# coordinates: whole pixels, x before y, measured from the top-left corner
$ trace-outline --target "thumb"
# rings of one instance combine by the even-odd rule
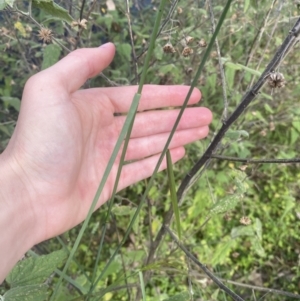
[[[73,51],[64,58],[54,65],[40,73],[47,77],[48,81],[52,78],[57,83],[67,89],[68,92],[71,93],[79,89],[86,81],[88,79],[96,75],[106,68],[111,62],[114,56],[115,52],[115,46],[111,43],[107,43],[97,48],[84,48]],[[52,81],[51,79],[51,83],[56,84]]]

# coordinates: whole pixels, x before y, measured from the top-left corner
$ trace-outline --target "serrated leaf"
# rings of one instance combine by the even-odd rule
[[[49,44],[51,45],[47,45],[44,49],[43,55],[42,70],[43,70],[55,64],[59,59],[61,51],[61,49],[58,45],[54,44]]]
[[[69,23],[73,21],[73,19],[69,14],[67,10],[53,2],[53,0],[33,0],[32,2],[32,6],[40,9],[44,11],[50,15],[58,18]]]
[[[237,226],[239,227],[234,227],[231,231],[231,237],[234,239],[241,236],[254,236],[255,234],[255,233],[252,226]]]
[[[243,197],[239,194],[237,194],[233,195],[227,196],[218,201],[211,209],[210,211],[210,215],[214,215],[227,212],[228,211],[234,208],[241,199]]]
[[[21,286],[14,288],[11,289],[5,293],[3,297],[5,301],[41,301],[48,300],[48,291],[47,293],[48,288],[47,285],[43,284],[38,284],[40,285],[33,285]]]
[[[44,282],[53,272],[57,267],[63,263],[67,256],[67,252],[64,250],[60,250],[51,253],[47,255],[43,255],[39,257],[31,257],[21,261],[17,264],[9,274],[6,279],[7,283],[9,283],[11,287],[25,286]]]
[[[184,292],[179,294],[178,294],[167,299],[162,300],[164,301],[189,301],[190,299],[190,294],[188,292]]]

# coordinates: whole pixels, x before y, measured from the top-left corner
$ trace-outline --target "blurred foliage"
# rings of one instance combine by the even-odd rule
[[[205,264],[220,277],[238,282],[296,293],[300,291],[300,234],[299,229],[300,209],[299,192],[300,176],[297,164],[249,164],[213,159],[199,181],[192,187],[179,210],[184,244]],[[114,61],[104,74],[89,81],[86,87],[135,84],[138,80],[154,22],[158,1],[130,1],[130,18],[133,36],[131,42],[126,14],[126,1],[85,1],[69,0],[65,1],[35,0],[32,4],[32,16],[28,15],[29,1],[5,1],[0,6],[0,100],[0,146],[2,152],[13,132],[19,111],[23,87],[30,76],[51,65],[74,49],[84,47],[95,47],[108,41],[114,42],[117,50]],[[218,38],[222,64],[220,68],[217,50],[213,51],[199,80],[202,97],[201,105],[209,107],[214,114],[210,137],[188,147],[186,158],[174,166],[175,180],[177,184],[198,159],[221,124],[224,107],[224,95],[221,78],[222,69],[225,74],[225,84],[229,115],[268,63],[298,17],[300,8],[296,1],[273,1],[235,0]],[[146,287],[147,300],[227,300],[226,296],[174,246],[168,237],[160,246],[155,261],[149,265],[145,264],[151,242],[160,228],[163,216],[171,204],[166,173],[160,173],[148,196],[148,200],[120,254],[116,257],[88,300],[135,300],[136,289],[139,284],[139,271],[152,271],[152,276]],[[299,66],[298,45],[285,59],[278,71],[284,74],[286,85],[280,89],[265,87],[223,140],[217,154],[245,158],[296,158],[300,147]],[[165,13],[166,25],[157,39],[155,51],[147,77],[148,84],[190,84],[212,33],[212,25],[207,1],[180,1],[170,19],[171,1]],[[59,300],[70,300],[88,292],[101,238],[104,234],[104,246],[96,272],[98,276],[125,232],[146,184],[146,180],[121,192],[116,199],[110,222],[105,233],[100,232],[107,208],[103,206],[94,215],[69,272],[73,279],[60,289]],[[59,241],[53,239],[34,248],[37,253],[46,254],[60,248],[60,244],[71,247],[79,231],[78,227],[62,235]],[[237,285],[227,284],[246,300],[293,300],[283,296],[244,288]],[[212,3],[216,21],[221,14],[224,1],[217,0]],[[52,30],[53,39],[47,42],[41,39],[41,26]],[[81,12],[87,21],[86,27],[78,25]],[[57,280],[51,276],[47,282],[51,289]],[[0,290],[3,295],[10,287],[7,281]],[[163,52],[169,42],[173,48],[173,53]],[[191,55],[183,56],[182,52],[187,45]],[[193,37],[194,41],[186,45],[187,37]],[[14,4],[12,9],[6,4]]]

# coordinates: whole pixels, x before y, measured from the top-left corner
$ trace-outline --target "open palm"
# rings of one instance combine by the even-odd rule
[[[137,90],[137,86],[110,88],[98,88],[79,90],[86,80],[96,75],[109,65],[114,55],[114,45],[109,43],[100,48],[82,49],[73,52],[56,64],[29,79],[24,90],[20,114],[15,131],[8,146],[3,155],[11,161],[10,165],[24,185],[24,201],[28,202],[40,227],[38,240],[44,240],[64,232],[81,222],[87,214],[125,120],[124,114],[114,114],[127,112]],[[153,109],[181,105],[189,88],[184,86],[158,86],[146,85],[144,89],[126,155],[126,160],[132,160],[131,164],[126,164],[123,168],[118,188],[120,190],[151,175],[178,114],[178,110],[150,110]],[[209,110],[205,108],[189,108],[185,112],[170,146],[172,158],[174,162],[183,157],[184,153],[183,145],[204,137],[208,134],[208,125],[212,118]],[[118,156],[97,205],[97,208],[111,196],[119,160]],[[190,105],[200,100],[200,92],[195,89],[190,100]],[[160,168],[165,168],[165,161]]]

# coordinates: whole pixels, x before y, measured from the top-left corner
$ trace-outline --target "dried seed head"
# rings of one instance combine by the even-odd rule
[[[180,14],[183,12],[183,9],[180,7],[177,8],[177,13]]]
[[[78,27],[78,29],[82,29],[80,28],[86,29],[87,27],[86,22],[87,24],[87,20],[86,19],[82,19],[82,20],[73,21],[71,24],[72,27]]]
[[[233,252],[232,255],[233,258],[238,258],[240,254],[241,253],[235,252]]]
[[[239,167],[239,168],[241,171],[245,171],[247,169],[248,165],[242,165],[240,166]]]
[[[182,52],[182,54],[185,58],[186,57],[192,54],[193,53],[193,49],[187,46],[185,47],[184,48]]]
[[[227,211],[223,217],[226,221],[230,221],[232,218],[231,216]]]
[[[189,44],[193,42],[194,40],[194,38],[190,36],[186,36],[188,37],[185,37],[186,43]]]
[[[47,28],[41,28],[38,33],[39,33],[38,36],[40,40],[43,40],[43,42],[47,43],[51,42],[53,35],[51,30]]]
[[[186,69],[186,74],[189,75],[192,73],[193,70],[194,69],[190,67]]]
[[[187,47],[186,46],[194,41],[194,38],[190,36],[188,36],[183,38],[182,38],[180,42],[183,47]]]
[[[163,46],[163,49],[164,53],[175,53],[176,51],[172,44],[169,42],[167,44]]]
[[[207,46],[207,43],[203,38],[201,39],[200,40],[198,43],[199,46],[203,48]]]
[[[244,216],[240,219],[240,223],[244,225],[248,225],[251,224],[251,219],[249,217],[245,216]]]
[[[268,85],[272,88],[279,88],[284,87],[285,83],[285,80],[283,74],[278,72],[273,72],[269,74],[268,79]]]
[[[211,59],[212,58],[216,58],[218,54],[217,55],[217,51],[212,51],[210,54]]]

